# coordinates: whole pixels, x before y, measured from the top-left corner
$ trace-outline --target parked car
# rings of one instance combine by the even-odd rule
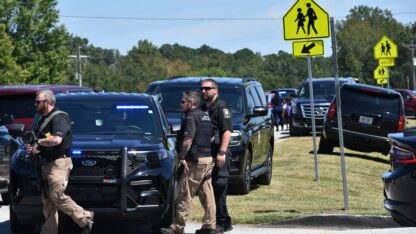
[[[9,115],[0,114],[0,191],[2,199],[2,204],[8,204],[10,200],[9,199],[8,193],[9,171],[9,156],[5,156],[9,154],[10,149],[7,144],[10,140],[10,135],[8,134],[8,130],[5,125],[11,123],[13,118]]]
[[[402,225],[409,226],[416,226],[416,175],[416,128],[411,129],[406,129],[401,133],[392,133],[387,136],[391,146],[390,155],[390,168],[382,177],[384,184],[384,206],[385,208],[396,222]]]
[[[416,92],[412,90],[404,89],[395,89],[395,91],[399,92],[402,96],[404,103],[405,113],[407,117],[415,118],[416,116]]]
[[[266,98],[267,102],[267,107],[269,111],[272,111],[273,109],[273,105],[272,100],[275,95],[274,93],[265,93]]]
[[[224,100],[230,107],[232,113],[233,129],[231,136],[229,147],[232,154],[232,160],[230,174],[230,191],[234,193],[245,194],[249,193],[251,186],[252,179],[256,178],[257,183],[268,185],[271,183],[272,175],[272,166],[274,147],[274,142],[273,119],[271,112],[267,111],[267,103],[262,86],[260,83],[250,78],[211,78],[218,82],[220,98]],[[182,114],[180,107],[182,92],[190,90],[199,90],[201,80],[208,77],[177,77],[172,79],[152,82],[149,86],[147,92],[157,97],[168,117],[168,121],[173,125],[176,130],[179,129]]]
[[[74,166],[69,177],[69,184],[65,193],[84,208],[94,211],[97,217],[107,217],[111,219],[130,219],[150,224],[154,230],[158,230],[162,226],[166,227],[170,225],[174,216],[174,203],[178,178],[177,171],[178,162],[174,147],[175,143],[175,135],[171,133],[170,128],[161,107],[154,97],[144,94],[110,93],[76,93],[56,95],[58,108],[68,113],[71,119],[73,136],[72,140],[71,155]],[[31,165],[31,160],[23,143],[11,159],[10,186],[11,195],[10,212],[10,222],[11,230],[15,232],[33,230],[34,226],[42,219],[41,195],[36,172]],[[23,130],[15,130],[16,123],[9,128],[10,135],[19,136],[23,135]],[[31,127],[32,131],[40,118],[37,115]]]
[[[34,104],[37,91],[43,89],[49,89],[56,93],[92,92],[92,89],[85,87],[62,85],[15,85],[13,86],[0,86],[0,114],[11,116],[11,121],[4,125],[3,128],[8,126],[13,123],[18,123],[23,124],[25,130],[29,130],[36,112]],[[4,205],[7,204],[9,200],[10,194],[8,194],[9,168],[9,158],[12,153],[17,150],[17,147],[12,147],[22,143],[20,138],[15,139],[9,136],[6,129],[1,133],[0,150],[0,158],[5,159],[0,162],[2,166],[1,174],[5,182],[1,184],[6,186],[4,190],[2,185],[0,188],[0,192],[2,195]],[[14,141],[14,145],[10,143]]]
[[[344,142],[345,147],[354,150],[365,152],[380,152],[384,154],[389,154],[390,146],[387,140],[387,135],[391,133],[403,131],[405,126],[405,120],[403,102],[400,94],[392,90],[381,88],[374,86],[358,84],[345,84],[340,88],[341,102],[341,107]],[[318,153],[331,153],[335,146],[339,146],[339,141],[338,124],[336,110],[336,99],[331,102],[324,124],[324,128],[320,140]]]
[[[290,128],[290,135],[293,136],[299,135],[303,135],[307,134],[312,131],[312,115],[310,101],[309,82],[310,81],[306,80],[299,89],[300,90],[297,98],[292,101],[291,115]],[[331,102],[335,96],[335,78],[318,78],[316,79],[312,79],[313,87],[314,101],[315,119],[316,131],[322,131],[323,121],[328,109]],[[355,83],[355,78],[339,78],[340,84],[349,83]]]

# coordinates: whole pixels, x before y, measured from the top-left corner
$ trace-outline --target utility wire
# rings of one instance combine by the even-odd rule
[[[255,18],[177,18],[149,17],[129,17],[107,16],[96,16],[74,15],[60,15],[60,17],[65,18],[91,19],[108,20],[130,20],[153,21],[273,21],[282,20],[282,18],[275,17]],[[391,15],[405,15],[416,14],[416,10],[411,12],[400,12],[394,13]],[[336,16],[333,18],[346,18],[346,16]]]

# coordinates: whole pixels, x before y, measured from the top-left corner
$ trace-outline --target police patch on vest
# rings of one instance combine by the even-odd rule
[[[229,109],[223,109],[223,113],[225,118],[230,118],[231,116]]]

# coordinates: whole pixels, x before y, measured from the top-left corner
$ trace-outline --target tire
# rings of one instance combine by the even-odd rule
[[[245,155],[244,159],[245,159],[242,170],[243,177],[241,178],[240,179],[236,185],[234,185],[232,191],[237,194],[244,195],[249,193],[251,188],[251,180],[252,182],[251,173],[251,154],[249,150],[248,149],[245,151]]]
[[[334,147],[334,143],[329,140],[326,139],[322,136],[321,135],[318,149],[318,153],[323,154],[329,154],[333,153]]]
[[[1,196],[3,204],[4,205],[8,205],[10,204],[11,192],[9,191],[6,193],[2,193]]]
[[[10,221],[10,230],[14,233],[34,233],[35,231],[35,226],[34,224],[26,225],[21,225],[17,217],[17,215],[14,211],[12,206],[9,207]]]
[[[273,147],[271,144],[269,147],[269,153],[268,153],[266,165],[267,169],[266,173],[263,174],[258,177],[257,182],[258,184],[265,185],[270,185],[272,180],[272,172],[273,166],[272,168],[273,162]]]
[[[176,207],[176,200],[178,193],[178,188],[177,190],[178,185],[178,181],[175,176],[174,179],[175,179],[174,186],[170,200],[170,205],[166,215],[163,219],[161,223],[161,224],[151,226],[152,233],[160,233],[160,229],[169,227],[173,222],[175,217]]]

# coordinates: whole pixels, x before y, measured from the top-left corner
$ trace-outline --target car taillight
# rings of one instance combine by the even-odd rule
[[[272,104],[268,104],[267,107],[269,108],[273,108],[273,105]]]
[[[397,132],[402,132],[404,130],[405,126],[405,118],[402,114],[401,116],[400,114],[397,128]]]
[[[402,164],[409,164],[416,163],[416,160],[413,152],[409,150],[400,147],[394,146],[393,146],[390,151],[390,157],[392,161],[393,165]]]
[[[334,102],[330,104],[328,111],[328,119],[332,120],[335,116],[336,112],[336,103]]]

